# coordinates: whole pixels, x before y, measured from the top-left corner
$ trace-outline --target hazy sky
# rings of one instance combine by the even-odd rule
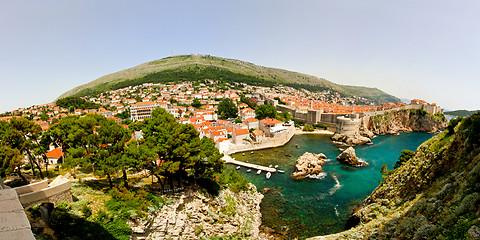
[[[480,109],[480,1],[445,1],[441,0],[423,1],[363,0],[263,1],[259,0],[243,1],[106,1],[30,0],[0,1],[0,112],[50,102],[66,91],[110,73],[132,67],[148,61],[179,54],[205,54],[248,61],[259,65],[286,69],[325,78],[336,83],[374,87],[401,98],[420,98],[448,109]]]

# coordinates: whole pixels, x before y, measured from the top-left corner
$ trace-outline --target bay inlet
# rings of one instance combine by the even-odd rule
[[[378,185],[381,178],[380,169],[384,163],[391,169],[403,149],[415,150],[422,143],[434,135],[426,133],[402,133],[396,136],[389,135],[377,136],[373,141],[373,145],[355,146],[357,157],[367,162],[367,166],[360,168],[351,167],[341,164],[334,158],[341,153],[341,149],[332,143],[327,135],[312,134],[300,135],[295,135],[289,143],[282,147],[255,151],[244,156],[240,152],[231,156],[237,160],[265,166],[278,165],[278,169],[285,170],[284,174],[275,173],[267,180],[264,173],[257,175],[247,171],[247,168],[242,167],[237,171],[261,190],[266,189],[261,206],[263,225],[288,238],[298,237],[303,238],[334,233],[342,231],[352,209],[374,190]],[[290,177],[294,169],[296,159],[305,152],[324,153],[329,160],[322,168],[326,174],[323,178],[315,179],[294,180]]]

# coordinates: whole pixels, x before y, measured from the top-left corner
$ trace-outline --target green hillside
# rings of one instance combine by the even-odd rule
[[[360,87],[339,85],[324,79],[308,75],[275,68],[269,68],[238,60],[215,57],[207,55],[181,55],[148,62],[132,68],[124,70],[101,77],[93,81],[75,88],[61,95],[59,98],[71,96],[84,96],[97,94],[106,91],[149,82],[158,83],[202,80],[206,79],[217,80],[228,82],[239,82],[261,86],[273,86],[279,83],[296,88],[304,88],[311,91],[320,91],[329,89],[340,93],[345,96],[360,96],[374,100],[378,103],[391,102],[400,102],[400,99],[375,88]]]
[[[467,110],[454,110],[456,111],[451,111],[445,112],[445,114],[455,116],[466,117],[470,116],[479,111],[480,110],[475,110],[471,111]]]

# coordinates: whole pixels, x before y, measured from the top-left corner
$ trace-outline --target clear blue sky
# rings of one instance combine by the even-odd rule
[[[467,1],[453,1],[435,0],[427,1],[353,0],[331,1],[322,0],[304,1],[200,1],[196,0],[186,1],[74,1],[58,0],[30,1],[0,1],[0,112],[50,102],[64,92],[101,76],[174,54],[206,54],[249,61],[258,65],[281,68],[325,78],[336,83],[374,87],[401,98],[420,98],[449,109],[480,109],[480,2],[475,0]]]

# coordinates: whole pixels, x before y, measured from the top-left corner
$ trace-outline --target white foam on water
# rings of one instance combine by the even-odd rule
[[[316,175],[314,174],[308,174],[306,177],[314,179],[322,179],[326,177],[327,175],[327,173],[323,172]]]
[[[335,176],[337,175],[332,175],[335,181],[335,185],[329,190],[329,194],[332,195],[339,189],[342,187],[342,186],[339,181],[337,177]]]

